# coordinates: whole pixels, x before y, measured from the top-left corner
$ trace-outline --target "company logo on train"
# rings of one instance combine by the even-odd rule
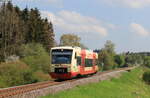
[[[63,46],[59,47],[55,47],[51,49],[51,63],[50,74],[52,78],[59,79],[70,79],[78,76],[82,76],[96,73],[98,71],[98,67],[96,62],[97,62],[98,57],[97,53],[94,52],[90,50],[82,49],[79,47]]]

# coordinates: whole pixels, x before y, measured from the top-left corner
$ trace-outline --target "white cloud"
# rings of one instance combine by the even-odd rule
[[[26,2],[24,1],[32,2],[37,1],[41,1],[41,0],[17,0],[15,1],[19,1]],[[53,2],[58,2],[63,0],[43,0],[42,1]]]
[[[114,5],[123,6],[133,8],[140,8],[148,6],[150,6],[150,0],[103,0],[105,2],[109,4]],[[102,0],[98,0],[101,1],[102,1]]]
[[[52,5],[63,6],[63,0],[15,0],[18,2],[31,3],[35,3],[35,5],[38,3],[42,5]]]
[[[135,33],[136,33],[141,36],[148,36],[150,33],[149,31],[145,29],[142,25],[136,23],[132,23],[130,24],[131,30]]]
[[[53,22],[54,25],[56,29],[58,29],[63,32],[70,33],[90,33],[97,34],[101,36],[106,36],[108,35],[108,31],[109,27],[104,27],[103,24],[101,24],[100,20],[97,19],[92,17],[86,16],[84,16],[76,12],[72,11],[68,11],[62,10],[64,11],[61,11],[57,13],[54,13],[56,14],[46,11],[42,11],[42,17],[46,17]]]

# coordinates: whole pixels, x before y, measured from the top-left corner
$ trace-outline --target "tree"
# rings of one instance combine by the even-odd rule
[[[98,60],[100,64],[103,68],[105,70],[111,69],[115,67],[113,66],[117,65],[115,64],[113,56],[110,55],[106,50],[102,49],[99,53],[98,56]]]
[[[44,46],[47,51],[49,51],[51,48],[52,47],[54,46],[54,33],[53,26],[51,22],[47,22],[49,21],[46,19],[41,19],[40,13],[38,9],[37,8],[33,9],[30,9],[32,10],[28,12],[28,9],[27,8],[23,10],[22,18],[25,19],[23,20],[28,22],[25,24],[26,28],[26,35],[25,40],[26,38],[26,43],[34,43],[32,42],[40,43]]]
[[[5,61],[5,59],[12,55],[18,55],[21,47],[20,48],[21,44],[35,43],[39,43],[43,45],[45,49],[49,52],[50,48],[54,46],[55,43],[54,38],[54,32],[52,23],[50,22],[46,19],[42,19],[39,11],[37,8],[29,10],[26,7],[24,10],[20,10],[20,8],[16,6],[12,6],[14,5],[9,1],[8,3],[3,3],[0,7],[0,62],[3,61]]]
[[[114,54],[115,56],[115,47],[114,43],[111,42],[113,41],[107,40],[104,46],[104,48],[107,52],[113,56]]]
[[[81,40],[82,39],[78,36],[73,34],[65,34],[61,36],[60,41],[60,46],[77,46],[83,48],[87,48],[80,42]]]
[[[144,61],[145,56],[141,54],[141,55],[137,53],[128,53],[127,55],[126,53],[125,60],[125,66],[130,66],[141,65],[145,62]]]
[[[116,65],[114,57],[115,55],[114,47],[116,46],[110,41],[106,41],[105,45],[103,46],[105,47],[100,50],[98,56],[99,54],[98,60],[99,58],[98,62],[99,60],[100,65],[103,65],[105,71],[106,70],[111,69],[116,67],[117,63]]]
[[[48,20],[46,19],[43,21],[43,35],[41,35],[41,38],[42,39],[40,43],[43,44],[43,45],[46,49],[49,52],[52,47],[55,45],[55,39],[54,38],[55,35],[54,34],[53,26],[51,22],[48,22]],[[42,38],[43,37],[43,38]]]
[[[18,50],[20,45],[24,42],[24,33],[23,35],[24,30],[22,26],[23,25],[21,20],[19,16],[20,9],[18,9],[14,7],[13,6],[11,2],[8,2],[6,5],[5,3],[1,6],[0,15],[0,30],[2,37],[1,35],[0,46],[3,46],[0,49],[0,53],[1,53],[0,55],[2,60],[3,60],[9,56],[17,53]],[[19,12],[16,12],[17,11]]]
[[[35,9],[31,9],[31,11],[29,13],[29,18],[27,22],[28,22],[27,26],[28,24],[28,31],[26,35],[26,39],[27,43],[30,43],[39,41],[40,39],[39,40],[39,35],[41,35],[42,31],[41,32],[41,27],[42,27],[40,14],[38,9],[36,7]]]

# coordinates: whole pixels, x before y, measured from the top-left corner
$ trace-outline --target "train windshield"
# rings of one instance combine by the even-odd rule
[[[56,50],[52,50],[52,64],[71,64],[72,52],[74,50],[64,49],[54,49]]]

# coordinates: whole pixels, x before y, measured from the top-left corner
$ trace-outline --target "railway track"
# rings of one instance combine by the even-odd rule
[[[34,91],[38,91],[38,90],[47,88],[54,86],[57,86],[56,89],[59,89],[58,85],[64,85],[64,87],[68,85],[73,85],[74,83],[71,84],[71,82],[73,82],[79,80],[80,80],[81,83],[81,79],[86,79],[91,77],[87,77],[83,78],[75,79],[59,82],[55,81],[48,81],[44,82],[36,83],[25,85],[13,87],[8,88],[0,89],[0,98],[21,98],[15,95],[22,95],[26,93],[28,93]],[[114,70],[107,71],[103,72],[99,72],[96,74],[92,76],[96,76],[94,77],[98,76],[103,76],[106,74],[112,75],[110,74],[118,71],[118,73],[122,71],[128,71],[134,69],[134,67],[128,67],[126,68],[121,68]],[[55,90],[54,92],[57,92],[54,87],[53,88],[52,90]],[[25,98],[30,98],[28,97],[22,97]],[[87,81],[89,81],[88,79]],[[78,85],[77,83],[76,85]],[[62,87],[61,89],[63,89]],[[14,97],[15,96],[17,97]]]
[[[60,83],[59,82],[49,81],[45,81],[47,82],[43,82],[31,84],[19,86],[13,87],[8,88],[0,89],[0,98],[3,98],[13,96],[19,94],[21,94],[32,91],[33,90],[35,90],[45,88],[52,85],[56,85]]]

